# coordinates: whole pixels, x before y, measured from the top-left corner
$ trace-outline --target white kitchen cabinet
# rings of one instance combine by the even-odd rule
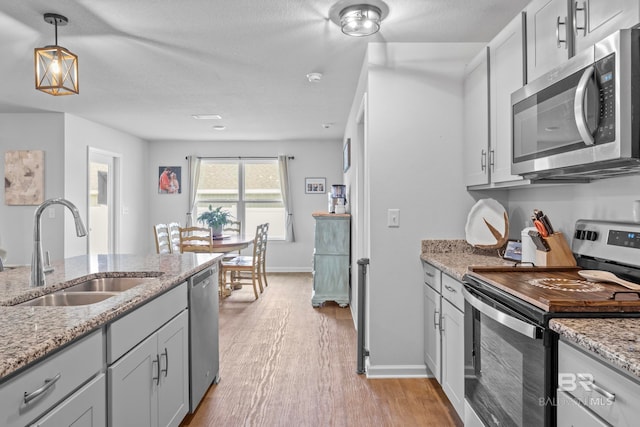
[[[573,425],[588,426],[611,425],[618,427],[629,427],[638,425],[638,407],[640,407],[640,382],[629,375],[618,370],[596,355],[574,345],[560,340],[558,344],[558,399],[573,399],[573,404],[568,404],[563,400],[558,400],[557,413],[557,427],[567,427]],[[585,420],[584,423],[575,423],[579,419]],[[599,424],[600,419],[605,422]]]
[[[523,21],[525,16],[519,13],[489,44],[489,63],[490,111],[489,115],[490,123],[489,166],[490,181],[495,184],[523,180],[521,176],[511,174],[512,146],[512,127],[511,94],[522,87],[525,83],[524,68],[524,55],[523,50],[524,36]]]
[[[54,408],[74,393],[98,374],[104,368],[104,351],[102,330],[98,330],[46,358],[15,377],[3,383],[0,387],[0,424],[4,427],[22,426],[27,425],[40,418],[48,411]],[[61,412],[65,411],[76,412],[81,403],[78,401],[66,409],[59,408]],[[105,397],[105,390],[103,387],[100,398],[104,402]],[[60,426],[66,424],[62,423],[56,423]],[[97,419],[95,425],[100,425]]]
[[[464,298],[462,294],[462,283],[443,273],[429,263],[423,262],[424,282],[424,300],[425,304],[424,321],[424,338],[425,342],[424,355],[426,365],[437,380],[459,416],[464,420]]]
[[[488,49],[484,48],[473,58],[465,68],[464,86],[463,90],[464,96],[464,145],[465,167],[465,183],[468,186],[489,184],[488,152],[489,142],[489,119],[488,115],[489,109],[488,66]]]
[[[38,427],[57,427],[68,426],[78,427],[82,426],[87,427],[99,427],[106,426],[106,382],[104,374],[101,374],[52,410],[46,415],[31,426]]]
[[[110,402],[109,413],[109,425],[116,427],[124,425],[149,426],[178,426],[188,411],[188,312],[184,309],[180,314],[145,340],[107,369],[109,382],[108,397]]]
[[[636,26],[640,23],[640,2],[636,0],[580,0],[576,1],[558,0],[533,0],[525,9],[527,16],[527,59],[528,81],[534,80],[555,67],[560,65],[575,53],[579,52],[590,46],[619,29],[630,28]]]
[[[438,382],[441,383],[442,379],[441,374],[441,341],[440,330],[441,308],[441,295],[429,286],[425,284],[424,291],[424,338],[425,342],[424,353],[424,357],[425,363]]]

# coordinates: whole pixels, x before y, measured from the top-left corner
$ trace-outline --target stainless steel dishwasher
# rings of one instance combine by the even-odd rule
[[[219,382],[219,346],[218,333],[219,301],[217,281],[218,277],[218,264],[193,276],[189,280],[189,323],[190,361],[189,365],[190,381],[190,413],[194,412],[211,384]]]

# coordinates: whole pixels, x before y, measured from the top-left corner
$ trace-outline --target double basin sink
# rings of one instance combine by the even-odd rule
[[[45,295],[32,299],[18,305],[21,306],[77,306],[93,304],[107,299],[134,287],[155,279],[157,277],[103,277],[101,278],[93,278],[50,294]]]

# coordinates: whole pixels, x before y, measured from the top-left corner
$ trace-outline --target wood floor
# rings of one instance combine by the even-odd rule
[[[458,426],[462,424],[436,381],[427,379],[366,379],[365,375],[356,375],[356,335],[349,309],[330,303],[315,309],[311,305],[312,278],[310,274],[281,274],[268,275],[269,286],[256,302],[250,286],[236,291],[220,303],[220,383],[211,387],[195,413],[186,417],[181,426],[434,426]]]

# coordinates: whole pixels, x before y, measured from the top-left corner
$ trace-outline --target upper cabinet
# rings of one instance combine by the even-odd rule
[[[465,182],[468,187],[496,186],[508,186],[514,184],[522,184],[523,178],[511,175],[511,93],[523,86],[525,79],[524,75],[523,32],[523,15],[519,14],[466,66],[464,83],[465,157]]]
[[[636,0],[584,0],[580,1],[566,0],[534,0],[526,7],[527,35],[527,63],[528,81],[534,80],[553,68],[561,64],[570,57],[619,29],[632,27],[640,23],[640,2]]]
[[[489,146],[488,95],[488,48],[483,48],[465,68],[464,89],[464,144],[465,166],[465,182],[467,186],[489,184],[488,152]]]
[[[496,183],[502,183],[512,181],[522,181],[522,177],[511,174],[512,133],[511,104],[511,94],[525,84],[523,45],[524,41],[523,26],[524,14],[519,14],[489,43],[490,83],[490,140],[489,159],[491,182]]]

